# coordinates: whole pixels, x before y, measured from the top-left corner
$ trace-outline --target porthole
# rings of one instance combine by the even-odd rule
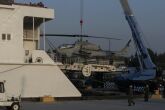
[[[37,57],[35,61],[35,63],[43,63],[43,59],[41,57]]]

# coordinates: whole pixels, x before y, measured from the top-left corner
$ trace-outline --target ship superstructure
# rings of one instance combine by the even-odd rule
[[[10,95],[20,95],[24,98],[34,98],[47,96],[56,97],[80,97],[81,95],[79,91],[75,87],[67,78],[59,68],[55,62],[50,58],[44,50],[40,50],[40,27],[42,23],[44,28],[45,22],[54,19],[54,10],[45,7],[41,2],[33,4],[26,4],[14,3],[13,0],[11,0],[4,2],[0,2],[0,53],[1,51],[0,58],[0,79],[7,80],[7,93]]]

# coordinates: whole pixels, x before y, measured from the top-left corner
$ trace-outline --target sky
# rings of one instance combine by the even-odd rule
[[[119,0],[84,0],[84,17],[83,34],[96,36],[103,37],[107,37],[120,38],[123,40],[117,41],[111,40],[111,50],[118,51],[124,46],[131,37],[131,32],[128,24],[125,19],[123,11],[120,4]],[[146,45],[154,51],[154,52],[161,53],[165,52],[165,0],[129,0],[130,5],[143,33]],[[46,25],[46,33],[63,34],[80,34],[80,0],[15,0],[18,2],[22,2],[26,3],[31,2],[42,2],[48,7],[55,9],[55,20],[49,21]],[[53,38],[48,38],[53,42],[55,46],[65,43],[72,43],[78,39],[72,38],[63,38],[55,37]],[[109,41],[102,39],[93,39],[89,38],[88,40],[99,45],[106,50],[109,48]]]

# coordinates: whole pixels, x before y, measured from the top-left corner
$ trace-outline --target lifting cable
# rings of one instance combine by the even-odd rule
[[[83,29],[83,24],[84,20],[83,22],[84,10],[84,0],[80,0],[80,30],[81,36],[80,41],[82,41]]]

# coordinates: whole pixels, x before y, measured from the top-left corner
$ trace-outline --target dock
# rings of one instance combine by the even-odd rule
[[[118,100],[88,100],[70,101],[66,101],[51,103],[32,102],[23,102],[21,106],[22,106],[22,110],[163,110],[164,107],[165,109],[165,99],[156,100],[154,99],[149,100],[149,102],[144,102],[144,100],[142,99],[135,99],[135,106],[128,106],[128,103],[126,99],[122,99]]]

